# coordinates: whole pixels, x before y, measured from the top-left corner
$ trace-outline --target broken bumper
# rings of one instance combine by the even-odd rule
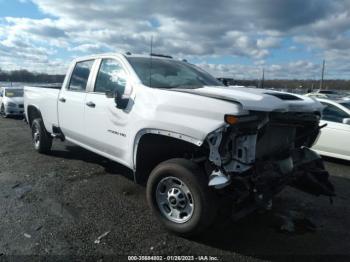
[[[251,170],[238,176],[236,175],[230,175],[223,192],[228,193],[235,203],[238,208],[251,211],[260,207],[265,208],[271,205],[272,198],[288,185],[310,194],[318,196],[323,195],[331,197],[335,195],[335,190],[329,179],[329,174],[325,169],[322,161],[319,155],[308,148],[304,147],[303,148],[295,149],[288,158],[277,161],[267,161],[255,164]],[[217,177],[212,176],[210,181],[213,183],[215,177],[218,182]],[[215,188],[221,189],[220,185]]]
[[[322,195],[330,196],[335,196],[335,189],[329,180],[329,173],[325,169],[323,162],[319,155],[314,151],[310,149],[306,148],[302,148],[302,149],[294,151],[292,157],[293,157],[294,167],[292,179],[290,185],[303,191],[317,196]]]
[[[255,183],[256,190],[258,193],[262,193],[265,199],[269,199],[283,189],[287,185],[291,186],[303,191],[317,196],[321,195],[334,196],[335,192],[333,185],[329,182],[329,174],[325,169],[322,160],[318,154],[308,148],[304,147],[302,148],[293,150],[290,157],[278,161],[261,163],[256,165],[252,179],[254,185]]]

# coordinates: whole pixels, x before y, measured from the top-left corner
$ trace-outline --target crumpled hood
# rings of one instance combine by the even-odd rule
[[[206,86],[202,88],[192,89],[170,89],[170,90],[189,93],[209,97],[235,102],[241,104],[244,110],[262,111],[273,112],[271,111],[286,112],[292,111],[297,112],[310,112],[321,111],[323,108],[322,104],[313,98],[289,93],[274,91],[266,89],[250,88],[239,86]]]

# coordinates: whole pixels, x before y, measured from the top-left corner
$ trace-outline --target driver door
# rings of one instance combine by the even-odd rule
[[[85,101],[85,108],[84,123],[86,135],[88,137],[89,145],[100,152],[105,153],[118,159],[122,163],[128,150],[127,135],[127,125],[130,113],[116,107],[116,103],[114,98],[109,98],[106,96],[106,92],[116,92],[120,95],[124,93],[128,76],[122,64],[117,60],[113,58],[106,58],[101,60],[100,58],[98,70],[95,74],[95,83],[91,90],[87,94]]]

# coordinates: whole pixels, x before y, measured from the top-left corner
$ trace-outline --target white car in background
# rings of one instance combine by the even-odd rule
[[[305,94],[305,96],[318,98],[323,99],[327,99],[338,100],[336,99],[343,100],[350,100],[350,93],[345,91],[335,90],[317,90],[317,91]]]
[[[346,160],[350,160],[350,100],[338,100],[322,99],[318,98],[317,100],[321,102],[325,107],[322,115],[321,124],[327,124],[327,126],[322,129],[318,139],[313,147],[313,149],[322,155],[332,157],[338,158]]]
[[[24,107],[23,88],[15,87],[1,87],[0,90],[0,115],[4,117],[13,116],[22,116],[24,112]]]
[[[305,94],[305,96],[319,98],[324,98],[326,99],[331,97],[332,96],[336,96],[340,95],[335,91],[331,90],[319,90]]]

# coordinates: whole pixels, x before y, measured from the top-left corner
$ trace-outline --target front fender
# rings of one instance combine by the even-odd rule
[[[144,135],[148,134],[152,134],[164,136],[173,138],[188,142],[195,145],[199,147],[203,144],[203,140],[199,140],[197,139],[184,134],[174,132],[169,130],[165,130],[153,128],[146,128],[141,130],[136,134],[133,147],[133,168],[135,172],[136,170],[136,164],[137,160],[136,159],[137,155],[137,151],[139,143],[139,142]]]

